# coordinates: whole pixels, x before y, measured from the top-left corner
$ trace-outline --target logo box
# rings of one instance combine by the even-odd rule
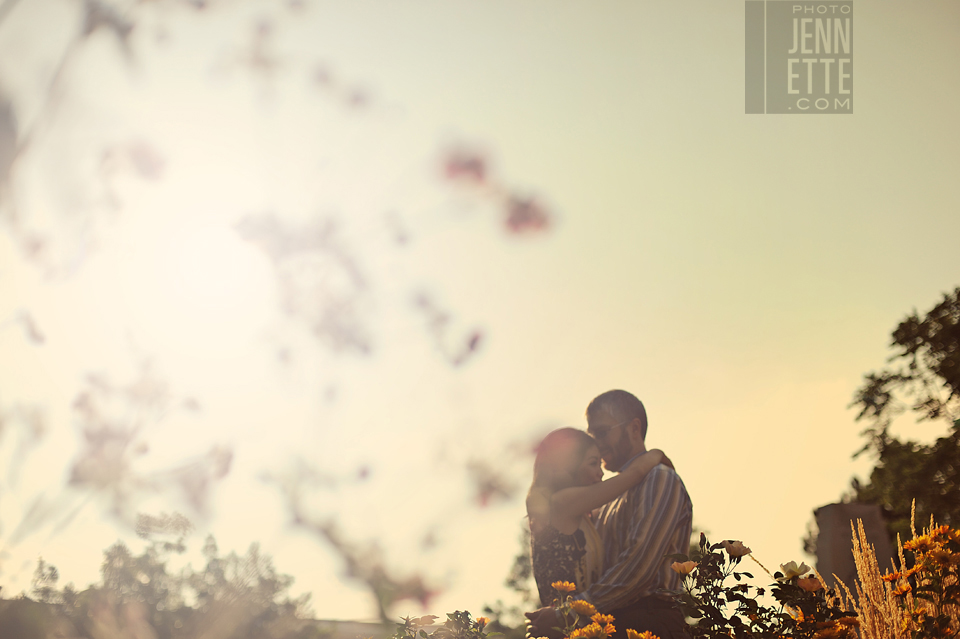
[[[853,1],[836,2],[773,0],[745,0],[745,113],[750,114],[853,114]]]

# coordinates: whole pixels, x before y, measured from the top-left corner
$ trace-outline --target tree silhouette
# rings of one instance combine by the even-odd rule
[[[877,462],[866,484],[853,480],[852,495],[856,500],[880,505],[884,510],[892,537],[898,533],[903,540],[911,538],[910,529],[911,506],[915,499],[917,526],[926,525],[932,515],[939,524],[956,525],[960,520],[960,288],[956,288],[922,316],[916,310],[907,316],[892,333],[891,347],[895,350],[886,368],[866,374],[851,406],[859,408],[857,419],[870,422],[863,434],[867,441],[857,455],[869,450],[877,456]],[[889,429],[894,419],[909,412],[921,420],[939,420],[949,425],[948,433],[931,444],[923,444],[891,435]]]
[[[0,625],[25,622],[27,632],[42,633],[51,628],[69,628],[68,634],[97,639],[109,637],[152,637],[167,639],[203,636],[285,639],[316,637],[321,632],[306,619],[309,615],[309,594],[292,600],[287,594],[294,578],[276,571],[269,556],[262,553],[255,542],[244,555],[220,555],[214,538],[209,535],[202,551],[207,564],[197,571],[189,565],[174,573],[169,567],[171,557],[185,551],[184,537],[193,528],[183,515],[138,516],[138,531],[147,542],[141,554],[135,554],[121,541],[104,550],[100,582],[78,592],[71,583],[57,589],[58,570],[40,558],[33,580],[32,594],[45,608],[29,607],[29,600],[6,601],[0,609]]]

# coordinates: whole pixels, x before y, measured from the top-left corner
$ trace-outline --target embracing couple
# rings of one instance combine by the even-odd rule
[[[532,563],[543,609],[527,614],[529,637],[558,637],[555,627],[559,625],[556,612],[549,607],[558,594],[550,585],[558,581],[573,582],[577,588],[575,597],[592,603],[599,612],[615,616],[616,639],[626,638],[625,629],[649,631],[663,639],[686,639],[684,616],[662,592],[679,589],[680,579],[667,555],[688,552],[692,523],[692,504],[683,483],[663,451],[645,449],[647,421],[644,405],[637,397],[623,390],[611,390],[596,397],[587,407],[587,433],[570,427],[551,432],[538,447],[527,505],[532,544]],[[602,482],[601,459],[605,469],[619,474]]]

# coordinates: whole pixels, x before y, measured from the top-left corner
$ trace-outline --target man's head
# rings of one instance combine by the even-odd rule
[[[621,390],[610,390],[596,397],[588,406],[586,412],[588,431],[596,440],[606,469],[615,472],[619,471],[627,461],[635,455],[646,451],[645,444],[645,437],[647,429],[647,419],[645,409],[641,401],[631,393]]]

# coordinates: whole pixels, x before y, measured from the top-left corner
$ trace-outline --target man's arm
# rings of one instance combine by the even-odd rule
[[[633,460],[629,466],[613,477],[595,484],[569,487],[557,491],[550,497],[550,511],[552,523],[562,530],[559,524],[568,524],[563,528],[576,527],[584,514],[602,506],[643,481],[652,469],[661,464],[673,467],[672,463],[663,451],[654,448]]]
[[[608,612],[632,603],[642,597],[654,594],[660,587],[677,587],[677,575],[670,573],[669,564],[664,555],[686,551],[691,531],[692,519],[691,502],[679,477],[672,469],[658,465],[642,484],[632,489],[631,501],[621,506],[633,505],[634,511],[618,513],[617,529],[604,534],[605,539],[615,534],[621,549],[613,564],[608,566],[600,578],[581,596],[603,612]]]

